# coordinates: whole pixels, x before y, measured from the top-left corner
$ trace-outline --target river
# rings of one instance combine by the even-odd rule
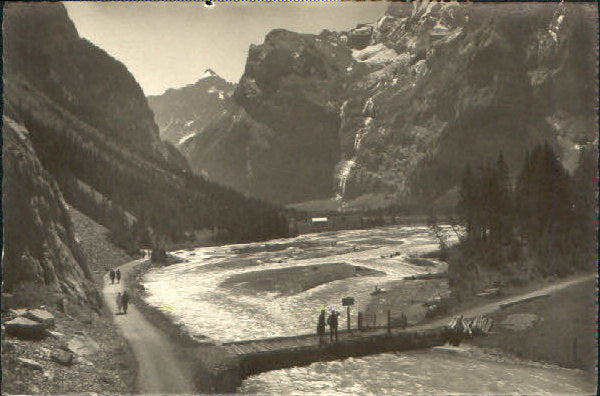
[[[321,309],[341,309],[340,298],[353,295],[357,304],[354,309],[362,310],[368,303],[375,285],[386,285],[407,276],[427,272],[433,269],[410,264],[409,257],[437,249],[438,244],[426,227],[388,227],[368,230],[351,230],[312,234],[266,242],[191,249],[173,252],[186,261],[177,265],[153,269],[144,276],[143,283],[147,291],[147,302],[157,307],[197,338],[208,337],[216,343],[239,340],[313,333],[317,316]],[[398,354],[388,354],[316,364],[306,367],[273,371],[248,378],[240,389],[243,393],[316,394],[463,393],[579,393],[592,389],[579,371],[492,361],[481,356],[455,355],[436,349]],[[386,273],[375,277],[353,277],[329,282],[293,295],[282,295],[266,292],[249,293],[219,285],[230,276],[252,271],[322,264],[339,262],[371,268]],[[434,260],[434,271],[445,270],[445,264]],[[457,240],[446,226],[445,231],[450,242]]]
[[[585,394],[592,394],[595,388],[590,376],[578,371],[537,365],[497,362],[484,357],[476,357],[443,351],[435,349],[385,354],[361,358],[351,358],[341,361],[315,363],[310,366],[273,371],[247,378],[239,392],[244,393],[279,394],[347,394],[370,395],[403,394]]]

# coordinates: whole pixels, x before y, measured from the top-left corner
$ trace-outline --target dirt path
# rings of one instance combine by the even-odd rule
[[[392,329],[392,333],[411,332],[435,329],[445,326],[455,317],[462,314],[466,318],[471,318],[480,315],[487,315],[500,309],[502,305],[516,303],[551,294],[563,289],[594,278],[594,274],[589,274],[567,279],[533,291],[508,297],[492,302],[441,317],[432,321],[418,325],[408,327],[404,330],[397,328]],[[297,336],[277,337],[226,343],[224,345],[230,352],[240,355],[252,354],[259,350],[265,350],[284,349],[314,346],[318,345],[318,338],[313,334],[302,334]],[[345,323],[341,323],[339,334],[339,341],[349,340],[387,333],[387,328],[381,328],[358,332],[347,332],[343,329]],[[329,343],[327,334],[324,343]]]
[[[512,296],[486,304],[480,305],[451,315],[422,325],[411,327],[413,329],[428,328],[432,328],[448,324],[451,319],[457,316],[462,315],[467,318],[471,318],[480,315],[486,315],[501,309],[501,305],[512,304],[548,295],[554,293],[563,289],[595,278],[595,274],[588,274],[561,281],[539,289],[526,293]]]
[[[192,378],[192,374],[177,356],[177,350],[170,340],[169,337],[149,322],[136,307],[130,303],[127,314],[115,315],[115,322],[118,328],[131,347],[138,362],[138,374],[136,392],[143,394],[195,394]],[[103,290],[103,297],[108,307],[116,314],[116,296],[118,292],[123,290],[123,279],[128,277],[132,271],[142,260],[135,260],[119,267],[122,274],[121,284],[111,284],[108,275],[105,275],[105,284]]]

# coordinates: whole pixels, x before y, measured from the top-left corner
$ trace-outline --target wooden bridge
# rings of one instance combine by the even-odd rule
[[[240,374],[242,378],[263,372],[290,367],[307,365],[319,361],[328,361],[353,357],[358,357],[381,353],[431,347],[444,344],[443,326],[407,329],[405,330],[381,328],[366,330],[339,331],[338,341],[330,342],[328,333],[324,343],[320,344],[317,335],[312,334],[224,343],[223,347],[231,354],[236,356],[239,363]]]

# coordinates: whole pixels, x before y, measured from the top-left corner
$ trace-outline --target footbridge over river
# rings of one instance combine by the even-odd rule
[[[239,365],[237,369],[241,378],[267,371],[306,365],[319,361],[328,361],[353,357],[358,357],[388,352],[432,347],[445,343],[445,329],[451,318],[445,317],[426,323],[404,329],[388,327],[365,330],[339,331],[339,340],[332,342],[327,338],[325,343],[319,345],[319,339],[315,334],[231,342],[222,345],[231,355],[235,356]],[[560,290],[595,278],[595,274],[583,274],[523,294],[511,296],[471,308],[459,313],[466,318],[473,318],[480,315],[486,315],[509,306],[545,297]]]
[[[328,361],[353,357],[358,357],[381,353],[431,347],[444,344],[444,325],[435,326],[421,326],[403,330],[382,328],[367,330],[339,331],[339,340],[330,342],[328,333],[324,343],[320,343],[317,335],[313,334],[242,341],[227,343],[222,345],[228,352],[237,357],[242,378],[267,371],[306,365],[320,361]]]

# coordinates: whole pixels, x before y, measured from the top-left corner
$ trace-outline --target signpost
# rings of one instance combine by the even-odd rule
[[[354,305],[354,298],[352,297],[344,297],[346,298],[342,298],[342,305],[347,307],[347,328],[349,331],[351,327],[350,314],[350,306]]]

